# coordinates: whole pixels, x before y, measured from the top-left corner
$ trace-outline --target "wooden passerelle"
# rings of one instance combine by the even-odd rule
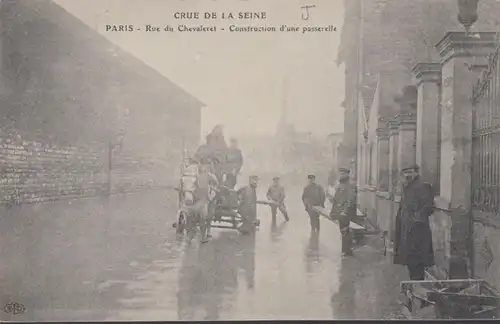
[[[495,319],[500,317],[500,298],[494,288],[489,285],[486,281],[479,279],[455,279],[453,280],[434,280],[412,281],[404,281],[400,283],[402,292],[408,297],[408,303],[405,307],[406,316],[411,319],[423,319],[427,318],[450,319]],[[433,308],[433,312],[429,312],[430,308]]]

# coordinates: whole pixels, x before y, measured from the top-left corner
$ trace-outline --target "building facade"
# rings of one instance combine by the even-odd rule
[[[498,193],[494,190],[498,161],[486,125],[496,111],[498,84],[495,74],[497,41],[495,37],[500,25],[500,3],[488,0],[479,1],[478,14],[480,19],[474,26],[471,34],[465,34],[457,18],[458,9],[457,2],[449,1],[406,0],[390,1],[363,0],[359,1],[346,1],[346,27],[343,33],[339,59],[346,69],[346,97],[345,138],[357,138],[356,147],[358,202],[359,209],[382,230],[388,231],[391,240],[394,234],[395,217],[401,197],[399,174],[402,166],[417,163],[420,167],[423,180],[433,185],[435,192],[436,209],[431,219],[437,266],[435,272],[450,277],[465,275],[453,273],[458,267],[449,265],[466,264],[468,271],[466,275],[483,277],[500,288],[500,274],[495,270],[500,258],[495,225],[500,218],[493,210]],[[352,121],[356,120],[357,130],[355,134]],[[477,121],[482,108],[482,122]],[[345,146],[355,144],[344,141]],[[489,216],[485,217],[485,210],[489,210]]]
[[[18,203],[94,195],[109,191],[134,189],[171,184],[181,159],[183,148],[195,147],[199,141],[200,133],[201,103],[144,63],[116,46],[59,6],[48,0],[1,1],[1,22],[2,26],[1,47],[0,127],[2,182],[0,201]]]

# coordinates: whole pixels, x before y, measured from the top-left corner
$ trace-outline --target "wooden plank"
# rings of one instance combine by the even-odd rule
[[[485,280],[481,279],[450,279],[446,280],[430,280],[410,281],[401,281],[400,284],[412,285],[425,283],[438,284],[444,285],[445,284],[455,284],[459,283],[463,284],[464,283],[468,284],[481,283],[479,284],[485,283]]]
[[[277,206],[279,205],[275,202],[267,200],[258,200],[257,203],[258,204],[273,206]]]
[[[426,294],[428,299],[435,302],[441,300],[445,297],[449,300],[457,303],[467,305],[469,306],[473,305],[490,306],[495,307],[500,305],[500,298],[492,296],[459,294],[444,292],[431,291]]]
[[[335,221],[333,220],[329,217],[330,211],[326,208],[319,206],[314,206],[313,209],[321,215],[328,219],[329,220],[338,223],[338,221]],[[358,224],[351,221],[349,225],[350,228],[356,230],[364,230],[366,229],[362,226]]]
[[[212,228],[216,228],[229,229],[237,229],[233,226],[229,226],[217,225],[211,225]]]
[[[400,282],[401,291],[405,291],[407,288],[407,286],[418,287],[424,287],[427,289],[431,289],[435,291],[451,293],[458,293],[458,292],[472,287],[476,287],[484,283],[484,280],[480,279],[455,279],[451,280],[431,280],[409,281],[404,281]]]

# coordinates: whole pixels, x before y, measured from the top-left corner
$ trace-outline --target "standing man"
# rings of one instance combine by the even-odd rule
[[[216,176],[210,171],[210,166],[201,164],[199,170],[197,185],[195,192],[196,202],[192,208],[199,216],[200,221],[201,243],[206,243],[211,235],[211,224],[215,210],[214,200],[215,194],[214,188],[218,187],[218,181]]]
[[[230,146],[227,153],[227,167],[226,180],[225,185],[233,190],[237,182],[237,177],[242,167],[243,163],[243,157],[241,151],[238,147],[238,143],[235,138],[231,138],[230,142]]]
[[[257,220],[257,198],[256,189],[258,185],[259,176],[249,176],[249,185],[239,189],[237,193],[238,193],[238,197],[239,205],[238,211],[243,219],[243,223],[240,228],[241,232],[244,234],[249,234],[253,232],[254,224]]]
[[[416,165],[402,168],[401,172],[403,189],[402,196],[396,219],[395,245],[394,248],[394,263],[407,266],[409,272],[410,280],[424,280],[425,276],[425,268],[434,265],[434,255],[432,243],[432,236],[429,221],[429,216],[433,213],[434,203],[434,197],[431,185],[422,181],[419,175],[419,167]]]
[[[310,218],[311,231],[319,233],[320,227],[320,217],[319,213],[312,208],[316,206],[324,207],[325,201],[325,194],[324,190],[320,185],[316,184],[314,175],[308,175],[308,185],[304,189],[302,199],[305,209],[308,213]]]
[[[342,252],[344,256],[348,256],[352,255],[352,232],[350,228],[350,223],[356,215],[356,201],[355,199],[356,195],[355,186],[350,183],[350,170],[345,168],[339,168],[339,174],[340,174],[337,186],[336,186],[334,195],[331,199],[332,207],[330,214],[330,218],[333,220],[338,220],[338,222],[342,238],[341,244],[342,246]]]
[[[269,188],[266,195],[267,198],[277,204],[271,205],[272,219],[272,224],[276,224],[276,218],[278,208],[288,223],[289,219],[288,214],[284,203],[285,197],[285,189],[281,186],[279,177],[273,177],[273,184]]]
[[[223,127],[222,125],[218,125],[213,128],[211,133],[206,136],[206,145],[202,145],[201,149],[207,156],[212,164],[214,168],[213,172],[217,177],[220,183],[222,183],[224,176],[227,160],[227,147],[224,136]]]

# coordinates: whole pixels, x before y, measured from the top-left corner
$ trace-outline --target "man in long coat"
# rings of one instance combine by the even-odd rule
[[[337,185],[335,188],[335,195],[331,198],[332,202],[332,208],[330,214],[330,218],[334,220],[338,220],[340,230],[342,237],[342,252],[344,256],[352,255],[352,232],[350,228],[350,222],[356,217],[356,190],[354,185],[350,183],[350,170],[345,168],[340,168],[339,171],[340,177]]]
[[[434,195],[431,185],[422,181],[419,175],[419,167],[415,165],[414,166],[404,167],[401,171],[403,189],[402,196],[396,219],[396,226],[394,252],[394,263],[407,266],[411,280],[424,280],[425,276],[425,268],[434,265],[434,254],[432,242],[432,236],[429,221],[429,216],[433,213],[434,205]]]
[[[256,176],[250,176],[248,185],[238,190],[238,198],[239,204],[238,211],[243,219],[243,223],[240,228],[241,232],[245,234],[249,234],[253,231],[254,223],[257,219],[257,195],[256,190],[258,183],[259,178]]]
[[[319,233],[320,227],[320,214],[312,208],[316,206],[324,207],[325,201],[326,196],[323,187],[316,183],[314,175],[308,175],[308,179],[309,183],[304,189],[302,199],[305,209],[309,215],[310,219],[311,231]]]
[[[243,157],[241,151],[238,147],[238,141],[233,137],[230,141],[230,146],[227,152],[227,163],[226,178],[225,185],[233,190],[237,182],[237,177],[242,167],[243,163]]]

